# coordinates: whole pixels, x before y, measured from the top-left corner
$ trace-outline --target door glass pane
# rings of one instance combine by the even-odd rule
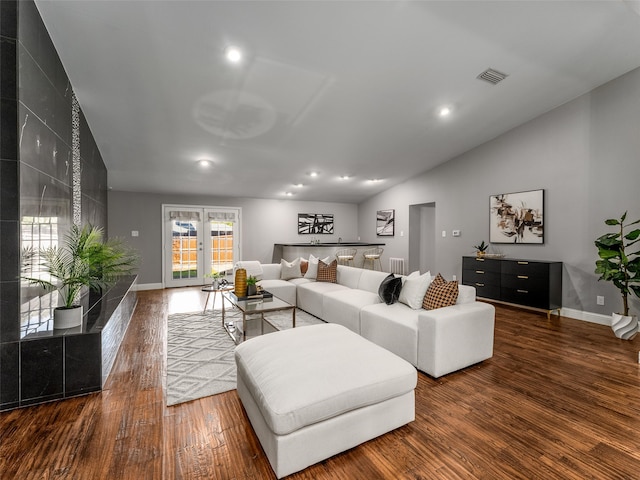
[[[213,220],[209,222],[210,226],[211,244],[211,263],[209,267],[209,272],[221,272],[233,269],[234,261],[233,255],[234,235],[234,222],[222,222]]]
[[[173,279],[181,279],[194,278],[198,276],[198,241],[197,237],[198,231],[198,221],[184,221],[174,220],[172,223],[172,275]]]

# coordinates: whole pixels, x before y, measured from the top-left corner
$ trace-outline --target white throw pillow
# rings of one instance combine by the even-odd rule
[[[300,266],[300,257],[290,262],[285,261],[287,260],[281,259],[281,280],[287,280],[302,277]]]
[[[423,299],[431,282],[431,275],[429,271],[422,275],[420,275],[419,271],[415,271],[405,278],[403,284],[398,300],[413,309],[417,309],[422,308]]]
[[[304,278],[311,279],[315,280],[317,278],[318,266],[319,259],[312,254],[310,254],[309,257],[308,268]],[[322,260],[325,264],[329,264],[330,260],[329,256]]]

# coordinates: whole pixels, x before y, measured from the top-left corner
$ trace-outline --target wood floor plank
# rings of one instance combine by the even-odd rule
[[[616,339],[608,327],[555,317],[497,304],[494,358],[436,380],[420,373],[416,393],[416,421],[291,476],[292,480],[323,479],[635,479],[640,471],[640,368],[637,362],[640,337],[630,342]],[[192,479],[268,479],[275,477],[234,391],[166,407],[166,358],[167,315],[171,313],[201,310],[204,299],[197,287],[140,292],[138,305],[104,390],[97,394],[0,413],[0,479],[142,479],[147,480]]]

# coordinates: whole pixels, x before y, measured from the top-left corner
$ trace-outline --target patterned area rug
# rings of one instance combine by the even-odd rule
[[[170,406],[207,396],[225,392],[236,388],[236,371],[234,355],[235,344],[221,325],[220,311],[204,313],[199,312],[168,315],[167,349],[167,405]],[[280,312],[268,315],[269,321],[281,330],[292,327],[291,312]],[[296,309],[296,328],[325,322],[303,311]],[[260,334],[261,326],[257,316],[254,320],[248,320],[247,338]],[[225,315],[226,320],[242,320],[237,312]],[[265,334],[275,331],[265,321],[264,326]]]

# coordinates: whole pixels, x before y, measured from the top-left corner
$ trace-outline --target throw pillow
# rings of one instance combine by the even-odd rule
[[[330,264],[325,263],[324,261],[320,260],[318,264],[317,281],[322,282],[337,283],[337,260],[333,260]]]
[[[305,275],[308,269],[309,262],[306,259],[300,258],[300,265],[301,275]]]
[[[305,273],[304,278],[313,279],[314,281],[317,277],[318,269],[318,265],[319,259],[314,256],[310,253],[307,272]],[[330,257],[326,257],[326,258],[322,260],[326,265],[329,261]]]
[[[402,285],[402,277],[395,277],[393,274],[389,274],[381,283],[378,290],[378,294],[382,301],[389,305],[393,304],[397,301],[401,291]]]
[[[422,309],[431,310],[448,306],[455,304],[458,296],[458,283],[455,281],[447,282],[439,273],[438,275],[431,284],[428,289],[423,300]]]
[[[413,309],[418,309],[422,307],[423,300],[427,290],[431,282],[431,276],[430,272],[420,275],[418,271],[416,271],[406,277],[403,283],[398,300]]]
[[[299,258],[289,262],[285,261],[287,260],[281,259],[281,280],[287,280],[295,278],[299,278],[302,276],[300,266],[300,260]]]

